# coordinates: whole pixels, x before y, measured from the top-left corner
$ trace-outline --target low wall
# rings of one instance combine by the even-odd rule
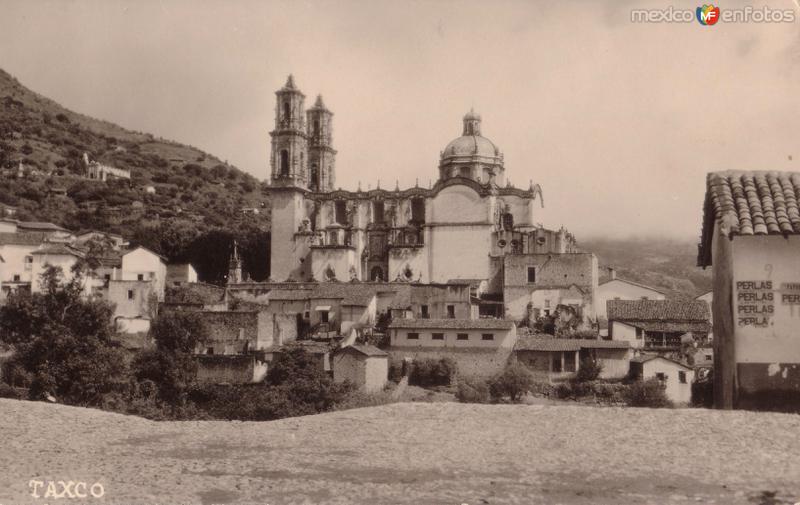
[[[387,350],[390,357],[390,363],[395,366],[401,366],[404,359],[409,358],[413,360],[450,358],[456,363],[458,375],[462,377],[485,379],[489,378],[501,372],[509,361],[512,350],[504,347],[487,349],[483,348],[442,348],[398,347],[394,346]]]

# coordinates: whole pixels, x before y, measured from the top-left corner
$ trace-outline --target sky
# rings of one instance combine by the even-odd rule
[[[435,184],[440,150],[461,132],[463,115],[472,107],[483,116],[482,133],[504,152],[507,180],[526,189],[532,180],[543,188],[544,206],[536,219],[549,228],[564,226],[580,237],[659,236],[692,239],[699,236],[706,172],[721,170],[800,170],[800,15],[793,0],[762,2],[726,2],[721,9],[752,7],[794,11],[797,20],[790,23],[632,23],[631,9],[692,9],[699,3],[663,0],[547,1],[239,1],[0,0],[0,66],[28,87],[73,110],[204,149],[263,180],[268,176],[269,132],[274,125],[275,92],[292,73],[310,108],[318,93],[334,113],[337,184],[346,189],[402,186]]]

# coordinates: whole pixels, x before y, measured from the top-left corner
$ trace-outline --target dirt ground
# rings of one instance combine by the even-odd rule
[[[800,500],[800,415],[698,410],[663,410],[537,405],[467,405],[455,403],[405,403],[262,423],[224,422],[155,422],[93,410],[0,399],[0,505],[74,503],[171,505],[188,504],[471,504],[662,504],[667,503],[792,504]],[[101,483],[105,495],[99,499],[33,499],[29,485],[31,479]]]

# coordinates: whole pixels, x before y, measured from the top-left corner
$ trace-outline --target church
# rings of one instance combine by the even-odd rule
[[[532,183],[526,188],[513,187],[507,182],[503,154],[498,146],[482,134],[481,116],[471,110],[462,118],[461,135],[449,142],[440,153],[437,182],[430,187],[344,190],[336,186],[336,153],[333,141],[333,115],[319,95],[311,108],[305,109],[305,97],[291,76],[278,92],[271,141],[269,188],[272,217],[271,256],[271,281],[276,282],[375,281],[417,283],[445,283],[457,281],[481,281],[486,292],[501,296],[508,281],[507,258],[515,257],[512,270],[522,272],[522,284],[531,283],[544,262],[553,263],[555,256],[580,254],[573,236],[564,229],[550,231],[537,224],[537,210],[543,207],[541,187]],[[581,283],[590,286],[596,274],[596,258],[592,275],[590,258],[588,271],[580,273]],[[557,281],[541,287],[561,291],[574,287]],[[529,257],[532,267],[519,269]]]

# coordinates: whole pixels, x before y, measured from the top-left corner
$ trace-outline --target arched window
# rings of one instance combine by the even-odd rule
[[[283,149],[280,153],[280,174],[283,176],[289,176],[289,154],[288,150]]]
[[[470,168],[468,167],[461,167],[460,170],[460,176],[468,178],[470,177]]]
[[[310,187],[315,190],[318,190],[320,186],[319,175],[319,170],[317,164],[312,164],[310,171]]]
[[[319,136],[320,132],[320,122],[317,118],[313,123],[313,133],[315,136]]]
[[[291,109],[290,104],[288,101],[283,103],[283,118],[286,122],[290,119],[291,113],[290,115]]]

